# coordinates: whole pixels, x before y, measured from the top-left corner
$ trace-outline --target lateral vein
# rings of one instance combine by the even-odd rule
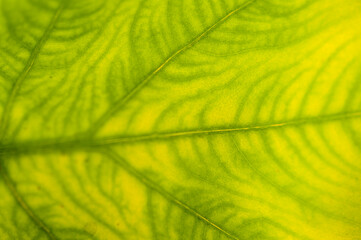
[[[41,37],[37,42],[34,47],[26,64],[22,71],[14,82],[9,96],[5,104],[4,111],[2,116],[0,120],[0,141],[2,141],[6,134],[6,130],[9,120],[11,111],[16,97],[19,91],[21,86],[26,78],[29,74],[42,48],[46,42],[49,37],[65,6],[66,5],[62,2],[53,16],[49,24]]]
[[[157,192],[170,201],[174,203],[180,207],[187,212],[195,216],[209,225],[222,233],[228,237],[234,240],[241,240],[231,233],[228,232],[213,222],[209,219],[205,217],[189,206],[176,198],[166,191],[151,181],[151,180],[144,176],[131,166],[110,149],[106,149],[108,150],[102,152],[113,160],[117,163],[121,165],[124,170],[136,178],[146,186],[151,189]]]
[[[256,0],[248,0],[237,8],[230,12],[225,16],[219,20],[206,30],[195,38],[189,43],[178,50],[174,53],[167,59],[155,70],[137,85],[124,97],[120,99],[107,111],[98,119],[88,133],[90,136],[94,136],[104,124],[132,98],[138,92],[153,78],[166,66],[174,59],[182,53],[193,46],[197,43],[217,27],[223,23],[233,15],[239,11],[245,8]]]
[[[30,207],[25,201],[17,190],[14,183],[6,171],[5,168],[4,163],[3,165],[0,161],[0,174],[6,186],[16,201],[25,212],[30,218],[40,229],[46,233],[51,240],[55,240],[57,239],[51,231],[45,224],[33,211]]]
[[[34,47],[22,71],[14,82],[9,96],[5,104],[4,109],[3,115],[0,119],[0,144],[6,136],[6,132],[7,128],[10,118],[11,111],[16,97],[24,81],[27,77],[31,71],[36,60],[42,48],[48,39],[58,20],[65,7],[65,1],[62,1],[50,21],[43,34],[37,42]],[[44,231],[51,240],[56,240],[56,237],[40,218],[36,215],[17,190],[13,181],[7,173],[2,159],[0,159],[0,174],[6,186],[16,201],[34,223],[43,231]]]

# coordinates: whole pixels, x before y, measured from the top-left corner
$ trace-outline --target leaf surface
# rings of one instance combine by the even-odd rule
[[[155,0],[68,0],[0,0],[0,239],[205,239],[209,240],[248,239],[361,239],[361,70],[361,14],[361,3],[356,0],[338,1],[316,0],[185,0],[177,1]]]

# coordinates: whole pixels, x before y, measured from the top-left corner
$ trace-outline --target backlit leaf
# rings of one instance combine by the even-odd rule
[[[66,239],[187,240],[299,239],[322,240],[361,239],[361,2],[356,0],[79,0],[0,0],[0,240]]]

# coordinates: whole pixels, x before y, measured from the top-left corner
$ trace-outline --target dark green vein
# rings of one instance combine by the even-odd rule
[[[245,8],[256,0],[248,0],[237,8],[229,13],[214,24],[208,28],[202,33],[195,38],[190,42],[174,53],[168,58],[155,70],[137,85],[126,95],[120,99],[107,111],[95,122],[92,128],[88,131],[88,135],[94,136],[105,123],[131,99],[152,79],[165,67],[173,60],[178,56],[184,52],[192,47],[206,36],[215,29],[236,13]]]
[[[29,74],[42,48],[48,39],[65,6],[65,1],[62,1],[52,18],[49,24],[41,37],[36,44],[31,53],[25,66],[22,71],[14,82],[9,96],[5,105],[3,114],[0,120],[0,142],[5,137],[6,131],[14,101],[20,89],[22,84]]]

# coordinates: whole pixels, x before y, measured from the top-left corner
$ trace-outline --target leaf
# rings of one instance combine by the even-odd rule
[[[185,0],[177,1],[155,0],[46,0],[0,0],[0,196],[0,239],[173,239],[315,239],[361,239],[361,81],[360,63],[361,43],[361,3],[356,0],[337,1],[317,0]]]

